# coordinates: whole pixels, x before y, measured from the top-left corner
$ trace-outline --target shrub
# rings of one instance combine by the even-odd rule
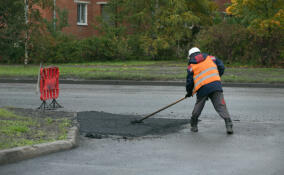
[[[51,35],[50,33],[46,33],[44,34],[40,34],[37,36],[33,36],[32,41],[31,39],[32,45],[30,52],[32,54],[30,55],[32,64],[33,63],[43,62],[54,63],[66,63],[71,61],[72,60],[80,60],[79,57],[78,53],[77,40],[69,36],[65,35],[61,33],[57,33],[56,35]]]
[[[283,44],[283,33],[281,37],[281,32],[274,32],[271,37],[267,37],[261,36],[251,32],[243,26],[238,24],[230,24],[222,23],[202,30],[198,35],[195,41],[195,45],[199,46],[203,51],[216,56],[223,60],[227,64],[239,63],[244,64],[255,64],[264,66],[275,65],[279,64],[283,58],[283,47],[281,41]]]

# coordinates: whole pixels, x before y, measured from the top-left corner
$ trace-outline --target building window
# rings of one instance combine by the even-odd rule
[[[77,3],[77,24],[80,25],[88,25],[87,22],[87,3]]]
[[[107,4],[101,4],[101,14],[103,21],[109,24],[111,23],[110,15],[109,14],[106,8],[108,7]]]
[[[109,7],[107,2],[97,2],[98,5],[100,5],[100,9],[101,13],[100,16],[101,14],[102,19],[106,24],[114,26],[112,25],[114,25],[112,20],[111,19],[111,18],[108,7]]]

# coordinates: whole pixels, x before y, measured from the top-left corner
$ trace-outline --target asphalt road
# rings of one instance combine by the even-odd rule
[[[139,86],[83,85],[68,85],[64,84],[60,86],[61,89],[58,101],[65,108],[61,110],[74,111],[102,111],[116,114],[135,115],[139,115],[144,116],[185,96],[185,88],[173,86]],[[276,88],[224,88],[225,99],[230,112],[233,119],[255,121],[284,121],[284,109],[283,105],[284,99],[284,89]],[[31,84],[10,84],[0,83],[0,107],[7,106],[12,106],[26,108],[35,108],[39,107],[41,103],[39,95],[35,95],[35,85]],[[176,105],[154,116],[156,117],[177,118],[189,118],[195,102],[195,97],[183,101]],[[210,102],[206,104],[206,110],[202,111],[202,119],[220,119]]]
[[[177,132],[165,135],[153,135],[129,139],[125,139],[118,137],[112,137],[101,139],[92,139],[81,137],[81,143],[79,148],[72,150],[53,154],[0,167],[0,175],[27,175],[36,174],[42,175],[49,174],[60,175],[115,174],[161,174],[165,175],[194,174],[228,174],[245,175],[249,174],[268,175],[284,175],[284,89],[254,88],[224,88],[225,99],[234,122],[235,135],[231,136],[226,135],[223,121],[217,115],[209,101],[201,116],[202,121],[199,126],[199,133],[190,133],[188,124]],[[183,97],[185,93],[184,87],[158,86],[116,86],[94,85],[62,85],[59,101],[67,111],[101,111],[115,114],[144,116]],[[24,108],[37,108],[40,104],[39,96],[35,95],[34,85],[28,84],[0,84],[0,107],[7,106],[12,106]],[[156,115],[155,118],[188,119],[195,102],[195,98],[184,101]]]

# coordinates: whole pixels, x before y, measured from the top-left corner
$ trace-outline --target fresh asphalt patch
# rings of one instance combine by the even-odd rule
[[[184,127],[182,125],[189,124],[190,120],[186,119],[175,119],[153,118],[149,118],[145,120],[141,123],[132,124],[131,121],[138,120],[142,118],[141,116],[129,115],[114,114],[102,112],[92,111],[87,112],[80,112],[77,114],[77,118],[80,125],[80,133],[88,137],[100,139],[101,138],[111,136],[134,137],[138,137],[150,135],[164,135],[177,132]]]

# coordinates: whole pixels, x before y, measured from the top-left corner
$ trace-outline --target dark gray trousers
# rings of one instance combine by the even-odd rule
[[[198,119],[205,105],[206,99],[207,101],[209,97],[215,109],[218,113],[223,119],[228,118],[230,118],[229,112],[228,112],[224,98],[223,93],[224,92],[217,91],[212,93],[207,96],[201,97],[202,98],[197,98],[194,108],[193,112],[192,113],[192,118],[194,118]]]

